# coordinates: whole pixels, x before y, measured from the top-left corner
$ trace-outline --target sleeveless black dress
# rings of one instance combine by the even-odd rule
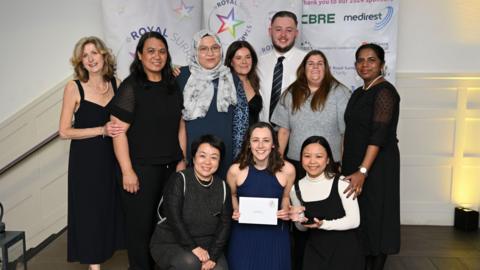
[[[356,229],[337,231],[332,230],[330,231],[319,229],[310,229],[305,249],[303,264],[303,270],[316,270],[320,269],[339,270],[364,270],[364,257]],[[337,175],[333,181],[329,196],[326,199],[312,202],[304,202],[299,188],[298,181],[295,185],[295,189],[297,197],[305,208],[305,217],[311,218],[316,217],[321,220],[329,220],[338,219],[344,217],[345,213],[340,196],[338,193],[338,183],[339,179]]]
[[[67,257],[68,261],[73,262],[77,261],[84,264],[96,264],[104,262],[112,256],[114,251],[122,247],[123,241],[122,217],[119,196],[119,189],[116,179],[116,161],[113,150],[112,139],[108,137],[97,136],[90,138],[71,141],[69,157],[68,178],[68,231],[67,236],[68,240]],[[84,91],[79,81],[75,80],[81,96],[80,106],[74,115],[75,119],[74,128],[85,128],[102,126],[109,121],[109,114],[105,107],[84,99]],[[112,79],[112,87],[116,92],[116,82]]]

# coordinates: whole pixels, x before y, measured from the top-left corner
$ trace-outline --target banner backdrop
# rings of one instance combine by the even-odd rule
[[[128,75],[128,68],[134,56],[136,44],[141,35],[149,31],[161,32],[167,39],[174,64],[185,65],[191,47],[193,34],[202,28],[206,28],[217,33],[221,39],[225,50],[233,40],[248,40],[254,47],[258,55],[263,55],[273,50],[268,32],[271,18],[278,10],[289,10],[298,15],[300,35],[297,39],[297,46],[306,50],[319,49],[325,53],[329,61],[334,76],[350,88],[354,89],[363,83],[356,74],[354,66],[354,54],[359,45],[368,42],[379,43],[386,50],[386,76],[389,81],[395,82],[395,75],[399,0],[287,0],[283,1],[267,0],[141,0],[134,1],[122,0],[102,0],[102,7],[106,42],[116,55],[118,63],[118,76],[123,79]]]
[[[255,49],[259,56],[267,53],[273,49],[268,32],[272,16],[277,12],[283,10],[294,12],[299,18],[302,10],[302,1],[296,0],[281,1],[255,0],[235,0],[231,1],[223,0],[203,0],[203,16],[206,28],[218,34],[222,42],[225,50],[230,43],[236,40],[247,40]]]
[[[306,50],[316,49],[320,50],[326,54],[331,69],[335,77],[353,90],[363,83],[356,73],[354,65],[356,49],[363,43],[376,43],[382,46],[385,50],[386,63],[385,67],[386,77],[390,82],[395,83],[395,71],[396,61],[398,17],[399,1],[395,0],[316,0],[310,1],[304,0],[303,5],[303,13],[301,18],[302,28],[302,45]]]
[[[107,43],[117,58],[117,71],[119,78],[124,79],[129,73],[129,66],[133,59],[135,53],[135,49],[139,39],[144,33],[151,31],[156,31],[161,33],[167,40],[169,46],[169,50],[174,63],[180,65],[186,65],[189,52],[192,45],[192,35],[201,29],[202,11],[201,1],[193,0],[139,0],[135,1],[121,0],[102,0],[102,7],[104,23],[104,31]]]

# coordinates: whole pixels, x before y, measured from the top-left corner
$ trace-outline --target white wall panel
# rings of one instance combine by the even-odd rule
[[[466,123],[465,142],[466,145],[464,149],[464,154],[465,156],[469,156],[480,157],[480,118],[476,118],[478,119],[466,119]],[[479,182],[480,180],[480,174],[479,176]]]
[[[453,208],[459,204],[469,206],[477,210],[480,202],[479,189],[480,191],[480,181],[471,177],[480,174],[480,148],[479,144],[480,124],[480,77],[471,75],[466,76],[461,74],[416,74],[400,73],[397,77],[397,87],[402,99],[398,134],[400,142],[401,160],[401,219],[403,224],[453,225]]]
[[[401,174],[402,184],[401,189],[402,201],[426,203],[446,202],[450,201],[451,188],[452,170],[452,166],[402,166]]]
[[[406,118],[402,117],[401,126],[401,130],[399,133],[399,137],[401,138],[402,154],[407,155],[430,155],[453,156],[454,147],[455,125],[455,119],[444,118],[446,119],[423,118],[417,114],[419,118]]]

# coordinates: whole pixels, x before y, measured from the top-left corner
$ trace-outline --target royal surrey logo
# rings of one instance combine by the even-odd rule
[[[374,30],[378,31],[379,30],[383,29],[389,23],[393,16],[394,12],[394,8],[392,6],[388,6],[382,10],[381,13],[384,15],[382,20],[378,22],[375,23]]]
[[[236,40],[246,40],[248,35],[252,30],[252,25],[248,23],[250,20],[249,16],[250,12],[247,12],[246,8],[240,5],[237,5],[237,0],[224,0],[216,2],[208,17],[208,26],[210,30],[216,32],[219,36],[223,43],[228,44]]]
[[[217,32],[217,34],[219,34],[225,31],[228,31],[232,36],[232,37],[236,39],[236,28],[245,23],[244,22],[235,18],[235,9],[232,7],[230,11],[227,16],[219,15],[221,14],[216,14],[216,15],[221,22],[221,25]]]
[[[174,12],[176,13],[179,18],[183,18],[190,17],[190,15],[194,7],[193,5],[188,5],[182,0],[181,0],[179,4],[175,9],[174,7]]]

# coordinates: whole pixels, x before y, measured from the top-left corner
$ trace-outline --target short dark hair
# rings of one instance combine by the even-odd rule
[[[359,56],[360,51],[361,51],[365,49],[372,49],[376,55],[380,60],[383,65],[385,62],[385,52],[383,48],[379,45],[374,43],[367,43],[362,45],[356,50],[355,57],[356,61],[357,60]]]
[[[329,178],[333,178],[337,176],[339,173],[339,164],[334,160],[331,148],[328,142],[324,137],[320,136],[309,136],[303,143],[301,147],[300,158],[300,163],[302,162],[303,152],[305,147],[311,144],[317,143],[324,147],[327,153],[327,156],[329,160],[329,162],[326,167],[324,171],[325,175]]]
[[[206,143],[220,151],[220,163],[225,153],[225,145],[221,138],[217,136],[210,134],[205,134],[194,140],[191,144],[191,157],[190,164],[193,164],[192,160],[196,154],[200,145]]]
[[[279,11],[274,14],[271,20],[271,23],[272,25],[276,18],[283,17],[287,17],[293,19],[294,23],[295,22],[296,27],[298,24],[297,16],[293,12],[289,11],[282,10],[284,11]]]

